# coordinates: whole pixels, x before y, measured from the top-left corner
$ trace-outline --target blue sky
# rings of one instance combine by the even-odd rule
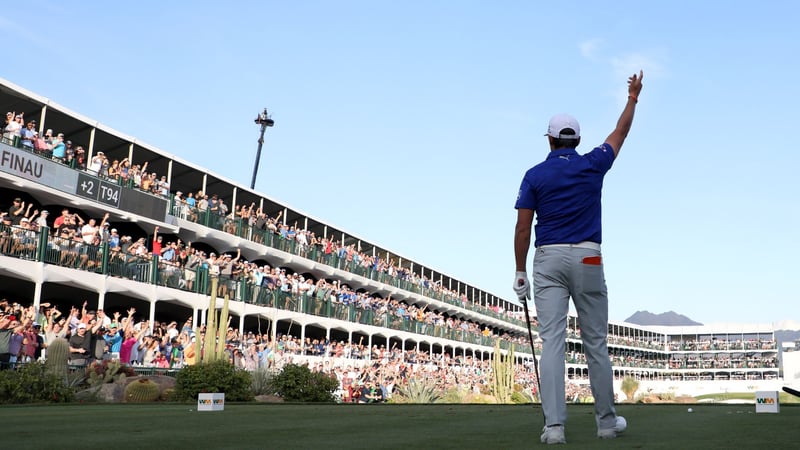
[[[0,14],[0,29],[6,56],[0,76],[126,134],[249,186],[259,133],[253,117],[266,106],[276,123],[266,136],[256,188],[268,196],[382,246],[506,298],[512,300],[514,203],[522,174],[547,156],[546,125],[550,115],[566,111],[581,121],[583,153],[602,142],[613,128],[626,98],[626,77],[642,68],[646,74],[633,128],[604,186],[604,254],[612,320],[623,320],[638,310],[678,312],[702,323],[800,321],[795,260],[800,256],[796,172],[800,159],[793,144],[797,118],[800,40],[796,25],[800,6],[794,2],[594,2],[571,3],[462,1],[143,2],[64,2],[31,0],[15,12]]]

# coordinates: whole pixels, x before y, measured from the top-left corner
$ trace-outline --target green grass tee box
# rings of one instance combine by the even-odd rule
[[[194,404],[160,404],[0,406],[0,422],[5,430],[3,447],[11,449],[74,448],[110,448],[117,449],[150,448],[241,449],[519,449],[545,446],[538,441],[543,422],[540,406],[526,405],[404,405],[226,404],[223,412],[198,412]],[[715,449],[796,448],[800,445],[800,405],[781,405],[780,414],[755,414],[754,404],[726,405],[712,404],[670,405],[618,405],[618,413],[627,417],[628,431],[616,440],[602,441],[597,439],[592,405],[570,405],[565,438],[573,448]]]

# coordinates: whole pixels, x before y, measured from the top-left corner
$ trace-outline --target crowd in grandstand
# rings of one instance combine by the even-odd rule
[[[315,302],[308,312],[320,315],[323,305],[329,304],[334,315],[342,319],[352,305],[359,314],[368,310],[371,324],[385,324],[396,329],[403,322],[413,321],[419,323],[423,333],[427,330],[457,331],[477,337],[493,337],[497,331],[476,323],[404,302],[359,291],[337,280],[318,280],[264,263],[242,260],[240,252],[219,254],[192,247],[192,242],[184,243],[178,238],[165,241],[156,226],[151,237],[123,235],[110,225],[108,213],[100,219],[84,217],[68,208],[62,208],[61,215],[52,220],[48,211],[33,208],[32,203],[16,198],[3,216],[3,225],[0,231],[0,253],[33,260],[37,251],[40,230],[50,230],[47,236],[48,262],[84,270],[101,270],[105,258],[109,274],[145,281],[152,262],[157,261],[157,280],[161,285],[194,291],[198,272],[203,272],[218,277],[218,296],[228,295],[234,299],[242,299],[244,289],[250,292],[253,302],[259,302],[260,297],[281,293],[282,308],[290,309],[300,298]],[[332,240],[326,240],[327,244],[341,253],[344,261],[359,261],[358,252],[354,252],[352,246],[340,247]],[[501,331],[500,336],[512,342],[527,343],[524,336],[513,336]],[[408,272],[387,264],[387,270],[399,274]],[[280,223],[279,229],[292,235],[292,228]],[[377,270],[385,270],[381,265]]]
[[[215,254],[207,248],[195,248],[178,240],[162,243],[157,231],[152,234],[152,247],[148,235],[130,236],[120,234],[106,218],[99,223],[67,208],[50,224],[49,211],[34,210],[29,202],[23,210],[5,214],[0,245],[2,253],[32,260],[37,249],[35,232],[49,225],[48,248],[51,255],[46,262],[87,270],[92,270],[142,281],[150,281],[153,271],[159,284],[190,291],[198,291],[197,280],[200,270],[219,277],[219,294],[242,300],[244,288],[251,293],[265,287],[294,295],[295,299],[283,298],[286,302],[296,301],[296,297],[315,290],[314,281],[291,273],[284,275],[275,268],[234,258],[232,254]],[[22,139],[21,147],[134,189],[142,190],[171,199],[171,211],[175,216],[207,225],[261,243],[276,236],[283,250],[289,247],[299,254],[353,272],[409,284],[425,291],[425,295],[483,313],[489,313],[522,326],[520,313],[506,310],[498,305],[483,304],[467,297],[467,293],[454,291],[389,259],[384,259],[362,252],[353,244],[345,245],[334,238],[316,236],[313,232],[280,220],[282,212],[271,218],[254,204],[234,205],[231,211],[222,197],[199,190],[195,193],[172,192],[166,176],[148,172],[146,163],[140,166],[128,160],[110,160],[99,150],[88,164],[82,164],[69,141],[63,158],[52,152],[54,142],[63,139],[63,135],[47,132],[44,139],[47,143],[43,150],[30,146],[27,139]],[[425,319],[415,318],[426,324],[446,321],[449,329],[460,329],[476,335],[487,335],[476,323],[453,323],[454,318],[442,319],[427,311]],[[351,302],[352,295],[337,295],[338,303],[362,305],[361,299]],[[4,136],[9,143],[14,143],[15,132],[8,122]],[[157,266],[150,267],[153,256],[158,256]],[[414,309],[400,307],[399,311],[407,310],[410,317]],[[385,315],[377,314],[376,325]],[[31,130],[36,128],[36,122],[31,120]],[[102,265],[105,257],[109,266]]]
[[[308,338],[304,340],[285,334],[273,339],[270,335],[250,331],[243,333],[229,327],[226,338],[226,354],[232,364],[245,370],[278,369],[289,363],[307,364],[311,370],[332,373],[340,382],[338,394],[342,400],[355,402],[380,401],[391,397],[394,386],[405,383],[410,379],[423,380],[443,390],[460,388],[477,393],[488,388],[491,361],[465,356],[452,357],[445,353],[434,354],[413,349],[403,350],[376,344],[372,346],[341,341]],[[47,346],[58,338],[68,339],[71,365],[84,366],[96,360],[111,359],[136,366],[176,369],[195,363],[204,341],[205,326],[193,327],[191,317],[181,324],[174,322],[153,322],[137,317],[135,308],[106,314],[103,310],[89,310],[85,302],[81,308],[71,307],[69,312],[62,312],[54,305],[43,303],[37,313],[32,305],[26,307],[3,299],[0,303],[0,330],[11,330],[8,353],[0,356],[3,367],[45,359]],[[531,389],[534,378],[518,363],[519,381]],[[380,389],[379,397],[370,398],[378,394],[369,390]]]

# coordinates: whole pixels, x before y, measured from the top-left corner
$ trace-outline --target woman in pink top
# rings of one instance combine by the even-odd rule
[[[120,351],[120,363],[125,364],[130,364],[131,358],[132,350],[139,340],[149,329],[149,321],[144,321],[141,325],[140,330],[135,335],[133,327],[133,315],[135,312],[135,308],[131,308],[128,312],[128,315],[124,329],[124,336]]]

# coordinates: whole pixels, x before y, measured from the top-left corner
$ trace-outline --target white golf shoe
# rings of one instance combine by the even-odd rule
[[[547,444],[566,444],[564,432],[564,427],[561,425],[555,425],[557,426],[544,427],[543,432],[541,436],[541,442]]]
[[[615,438],[626,430],[627,426],[627,420],[622,416],[616,416],[616,422],[614,428],[606,429],[599,429],[597,434],[598,438],[605,439],[611,439]]]

